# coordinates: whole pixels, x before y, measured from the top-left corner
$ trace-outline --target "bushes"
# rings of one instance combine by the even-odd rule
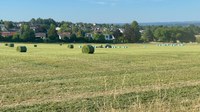
[[[95,51],[94,47],[91,45],[84,45],[82,48],[82,53],[91,54],[93,54]]]
[[[27,47],[25,46],[17,46],[17,49],[15,49],[19,52],[27,52]]]
[[[14,47],[14,44],[13,43],[9,43],[8,46],[10,47]]]
[[[37,45],[34,45],[34,47],[37,47]]]
[[[5,46],[8,46],[7,42],[6,44],[5,42]]]
[[[73,44],[69,44],[68,47],[68,48],[73,49],[74,47],[74,45]]]

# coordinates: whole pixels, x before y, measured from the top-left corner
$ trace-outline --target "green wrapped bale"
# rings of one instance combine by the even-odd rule
[[[112,48],[112,45],[108,44],[104,46],[106,47],[104,48]]]
[[[15,49],[19,52],[27,52],[27,47],[25,46],[17,46],[17,49]]]
[[[10,47],[14,47],[14,43],[9,43],[8,46]]]
[[[68,47],[69,49],[73,49],[74,47],[74,45],[73,44],[69,44]]]
[[[5,42],[5,46],[8,46],[7,42],[6,44]]]
[[[89,54],[93,54],[95,52],[95,48],[91,45],[84,45],[82,48],[82,53]]]

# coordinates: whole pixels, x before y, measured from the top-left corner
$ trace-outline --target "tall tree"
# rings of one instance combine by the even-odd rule
[[[25,31],[21,36],[22,39],[26,42],[31,42],[35,41],[35,35],[33,30],[27,30],[29,31]]]
[[[0,24],[4,24],[4,21],[2,20],[0,20]]]
[[[145,30],[144,31],[142,35],[141,40],[144,42],[149,42],[154,40],[154,36],[152,30],[151,32],[150,28],[148,28]]]
[[[12,40],[16,42],[18,42],[22,39],[20,39],[20,35],[21,34],[17,33],[13,35]]]
[[[76,42],[77,40],[77,38],[76,34],[72,34],[70,37],[70,42]]]
[[[141,38],[140,27],[137,21],[133,21],[131,25],[132,30],[133,29],[135,36],[136,39],[139,40]]]
[[[5,21],[4,24],[7,29],[10,29],[14,27],[13,22],[9,21]]]
[[[48,38],[53,41],[55,41],[59,40],[59,37],[56,30],[56,26],[53,24],[52,23],[48,31]]]
[[[116,29],[113,33],[113,35],[115,38],[114,42],[121,42],[119,43],[123,42],[124,36],[123,38],[123,33],[121,33],[119,29]]]
[[[20,37],[23,41],[27,42],[31,42],[35,41],[35,34],[33,30],[31,30],[29,25],[22,25],[21,28],[20,33]]]
[[[97,42],[105,42],[105,36],[102,34],[98,34],[98,33],[94,35],[94,40]]]
[[[136,21],[133,21],[131,25],[125,25],[125,29],[124,34],[126,40],[128,40],[128,42],[134,43],[139,42],[139,41],[141,37],[141,35],[139,25]]]
[[[72,29],[71,29],[69,24],[65,23],[61,25],[61,29],[60,32],[71,32],[72,34]]]

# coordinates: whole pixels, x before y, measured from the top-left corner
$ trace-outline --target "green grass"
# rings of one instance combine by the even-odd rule
[[[80,48],[78,48],[80,44],[75,44],[75,49],[68,49],[66,44],[61,45],[57,44],[36,44],[39,46],[36,48],[31,44],[15,44],[15,46],[24,45],[28,48],[27,53],[20,53],[16,51],[16,48],[11,48],[7,47],[2,43],[0,47],[0,111],[48,111],[126,111],[186,111],[200,111],[200,45],[187,44],[183,47],[179,46],[173,47],[159,47],[153,44],[134,44],[120,45],[129,47],[126,49],[121,48],[111,49],[95,49],[95,54],[83,54]]]

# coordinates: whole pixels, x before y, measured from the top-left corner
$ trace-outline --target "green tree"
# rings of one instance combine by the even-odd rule
[[[139,41],[141,37],[141,35],[139,25],[136,21],[133,21],[131,25],[125,25],[125,29],[124,34],[125,39],[129,41],[127,42],[131,42],[134,43],[139,42]]]
[[[84,38],[85,34],[86,33],[82,30],[79,30],[77,33],[77,37],[80,38]]]
[[[126,25],[125,27],[124,34],[125,40],[127,40],[129,42],[138,42],[138,39],[137,39],[133,30],[131,26],[130,25]]]
[[[71,32],[72,34],[72,29],[71,29],[69,24],[65,23],[63,24],[62,24],[60,28],[61,28],[60,31],[61,32]]]
[[[35,41],[35,34],[33,30],[31,30],[29,25],[22,25],[20,31],[20,39],[26,42],[31,42]]]
[[[12,40],[18,42],[22,39],[20,39],[20,35],[21,34],[17,33],[13,35]]]
[[[145,30],[142,35],[141,40],[144,42],[148,42],[153,41],[154,37],[153,32],[149,29],[151,28],[149,28]]]
[[[118,28],[117,31],[116,29],[113,33],[114,38],[115,36],[115,41],[120,42],[121,42],[121,38],[119,38],[123,36],[123,35]]]
[[[76,42],[77,40],[77,38],[76,34],[72,34],[70,37],[70,42]]]
[[[140,27],[137,21],[133,21],[131,25],[132,28],[134,32],[135,36],[136,39],[139,40],[141,38]]]
[[[4,24],[7,29],[9,29],[14,28],[13,22],[9,21],[5,21]]]
[[[94,40],[97,42],[105,42],[105,36],[102,34],[98,34],[98,33],[94,35]]]
[[[53,24],[52,23],[48,31],[48,39],[52,41],[58,41],[59,39],[59,37],[56,30],[56,26]]]
[[[2,20],[0,20],[0,24],[4,24],[4,21]]]
[[[78,27],[74,25],[73,27],[72,25],[72,33],[76,34],[79,30],[79,28]]]
[[[26,42],[33,42],[35,39],[35,35],[33,30],[28,30],[30,31],[26,31],[21,35],[21,39]]]
[[[162,42],[167,42],[167,41],[169,37],[168,32],[165,28],[161,27],[162,28],[157,28],[154,33],[154,35],[157,41]]]

